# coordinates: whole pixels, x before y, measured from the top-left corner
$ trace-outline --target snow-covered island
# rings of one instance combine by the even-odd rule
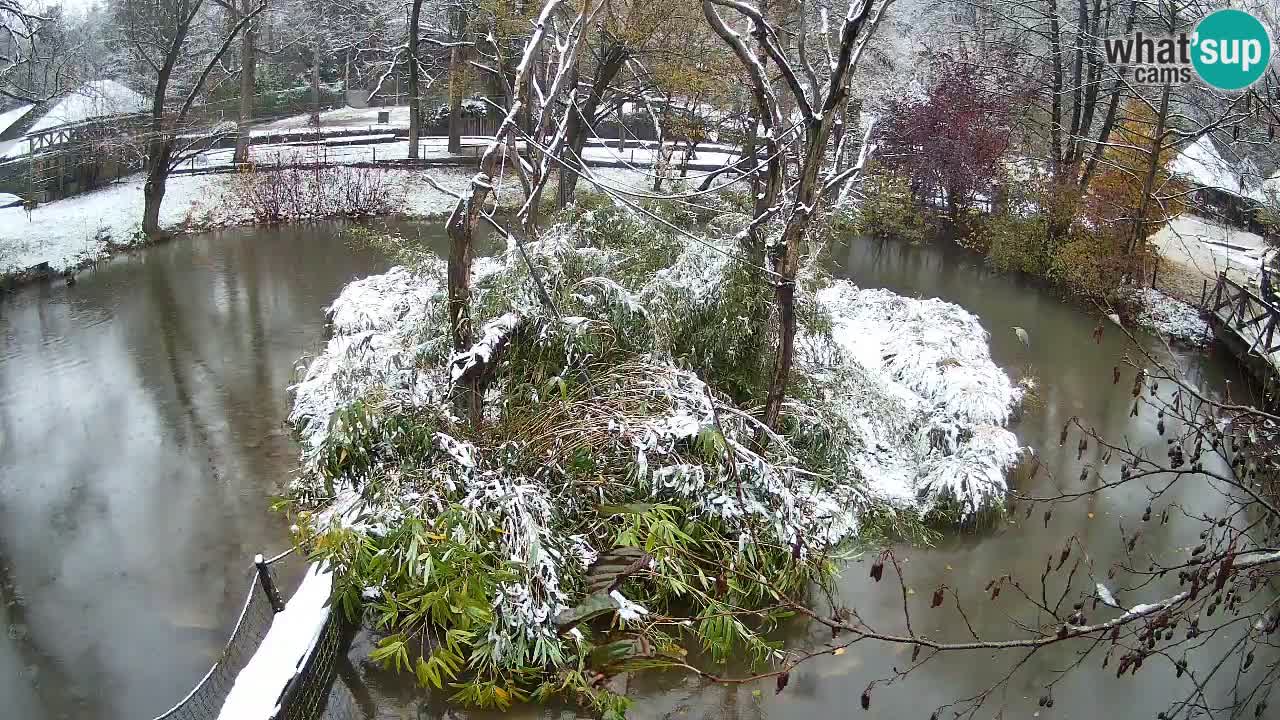
[[[1006,427],[1023,394],[991,360],[980,320],[956,305],[866,289],[810,271],[804,285],[797,362],[781,431],[764,430],[753,414],[757,399],[744,391],[769,356],[758,316],[770,310],[731,255],[729,237],[684,240],[605,202],[548,231],[524,248],[557,307],[548,313],[519,251],[475,261],[472,303],[479,341],[467,353],[451,353],[443,261],[428,257],[349,284],[328,310],[333,333],[322,353],[301,366],[291,418],[305,446],[293,497],[307,510],[298,533],[335,567],[335,603],[363,605],[376,626],[391,633],[407,603],[425,602],[438,623],[461,613],[474,625],[455,650],[459,660],[478,657],[478,676],[534,665],[566,666],[589,656],[609,639],[608,631],[579,621],[612,609],[630,631],[670,647],[684,620],[648,620],[716,612],[722,565],[776,576],[781,593],[829,581],[844,554],[901,523],[966,521],[1003,506],[1007,474],[1021,456],[1017,439]],[[485,419],[477,431],[457,419],[459,392],[472,377],[481,377]],[[772,652],[757,630],[735,621],[730,632],[763,658]],[[623,547],[644,559],[624,574],[608,560]],[[405,637],[396,633],[381,646],[396,654]]]

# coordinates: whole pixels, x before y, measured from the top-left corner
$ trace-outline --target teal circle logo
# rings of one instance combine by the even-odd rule
[[[1272,43],[1266,29],[1258,19],[1249,13],[1233,9],[1222,9],[1209,14],[1197,25],[1193,41],[1192,63],[1199,77],[1209,85],[1220,90],[1232,91],[1247,88],[1259,79],[1266,70],[1272,54]]]

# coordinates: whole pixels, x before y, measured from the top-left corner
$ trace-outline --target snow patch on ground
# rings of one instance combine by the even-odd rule
[[[1224,272],[1235,281],[1256,286],[1262,255],[1267,247],[1263,238],[1253,233],[1222,226],[1210,220],[1193,215],[1182,215],[1172,220],[1150,238],[1165,260],[1182,265],[1206,278],[1211,289],[1218,273]]]
[[[136,176],[105,188],[66,199],[39,205],[28,216],[22,207],[0,208],[0,274],[12,273],[46,262],[56,272],[101,259],[110,254],[113,245],[129,245],[140,230],[143,207],[143,177]],[[221,176],[181,176],[170,179],[160,218],[162,227],[171,230],[180,230],[192,215],[213,198],[220,196],[224,180]],[[234,224],[250,220],[225,211],[213,224]]]
[[[1135,320],[1139,325],[1169,337],[1199,347],[1213,343],[1214,337],[1212,330],[1196,308],[1186,303],[1173,298],[1154,288],[1147,287],[1134,292],[1132,297],[1139,308]]]
[[[17,272],[47,262],[56,273],[108,257],[115,248],[132,244],[140,233],[143,204],[143,176],[137,175],[102,189],[37,206],[29,217],[21,206],[0,208],[0,275]],[[176,175],[169,180],[160,215],[161,228],[173,232],[252,224],[253,218],[247,208],[223,200],[236,176],[232,174]],[[377,170],[402,191],[400,215],[415,217],[436,217],[450,212],[457,200],[426,183],[420,170]],[[474,170],[462,168],[440,168],[429,172],[438,184],[457,193],[468,188]]]

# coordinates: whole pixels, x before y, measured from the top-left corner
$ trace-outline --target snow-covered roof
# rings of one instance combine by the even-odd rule
[[[78,124],[98,118],[143,112],[146,108],[146,101],[141,94],[113,80],[98,80],[85,83],[59,100],[28,129],[28,135],[66,125]]]
[[[35,107],[31,104],[25,104],[0,113],[0,133],[4,133],[8,128],[21,119]]]
[[[1224,159],[1208,136],[1204,135],[1187,147],[1173,160],[1171,168],[1174,173],[1185,177],[1199,186],[1218,189],[1238,195],[1249,197],[1254,195],[1243,180],[1240,170],[1245,169]]]

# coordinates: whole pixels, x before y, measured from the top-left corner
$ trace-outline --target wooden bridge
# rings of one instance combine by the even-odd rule
[[[1219,275],[1213,290],[1206,299],[1205,308],[1214,332],[1264,385],[1270,387],[1280,375],[1280,334],[1276,331],[1280,322],[1280,309],[1254,291],[1229,278],[1224,273]]]

